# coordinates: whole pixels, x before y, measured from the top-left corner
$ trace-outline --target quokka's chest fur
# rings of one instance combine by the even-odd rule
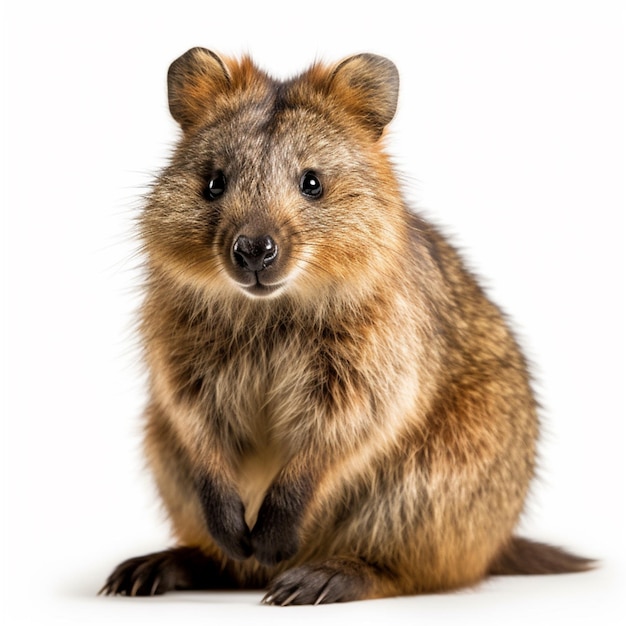
[[[206,419],[208,429],[223,423],[225,443],[234,438],[233,449],[247,450],[259,439],[279,440],[284,447],[301,445],[297,433],[344,426],[341,421],[356,412],[363,413],[373,423],[394,405],[394,391],[405,385],[404,393],[414,397],[419,380],[416,369],[407,364],[407,355],[417,357],[423,348],[408,329],[414,321],[409,318],[398,319],[398,298],[335,315],[333,319],[317,319],[315,315],[305,316],[291,306],[252,310],[245,307],[224,311],[219,307],[198,308],[193,299],[165,298],[159,292],[152,307],[150,297],[144,308],[144,323],[147,329],[147,357],[156,376],[154,383],[156,393],[162,396],[165,403],[193,413],[198,420]]]

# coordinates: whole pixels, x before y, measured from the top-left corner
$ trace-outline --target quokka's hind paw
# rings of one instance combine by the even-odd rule
[[[311,604],[315,605],[339,602],[345,602],[365,599],[371,596],[375,574],[371,568],[362,562],[350,559],[334,559],[314,565],[306,565],[290,569],[281,574],[270,583],[268,591],[262,601],[265,604],[282,606]]]
[[[159,595],[175,589],[195,589],[227,586],[225,580],[220,580],[215,563],[198,549],[183,547],[129,559],[121,563],[111,574],[99,593],[105,595],[146,596]]]
[[[172,566],[171,560],[167,552],[162,552],[129,559],[120,564],[112,573],[101,590],[99,594],[110,595],[141,596],[150,596],[159,595],[176,588],[176,581],[177,575],[176,568]]]

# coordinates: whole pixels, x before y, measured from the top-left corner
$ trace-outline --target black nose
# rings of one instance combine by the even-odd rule
[[[240,267],[246,270],[254,272],[264,270],[276,260],[278,253],[278,248],[271,236],[266,235],[256,238],[250,238],[241,234],[234,243],[233,248],[233,258],[235,263]]]

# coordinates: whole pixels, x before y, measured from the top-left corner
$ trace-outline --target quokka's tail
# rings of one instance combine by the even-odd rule
[[[587,571],[594,568],[597,563],[593,560],[573,555],[562,549],[545,544],[517,537],[513,537],[492,564],[489,570],[489,575],[534,575],[571,573]]]

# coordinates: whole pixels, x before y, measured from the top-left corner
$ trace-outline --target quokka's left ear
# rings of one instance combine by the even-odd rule
[[[348,109],[370,127],[374,131],[376,138],[380,137],[385,127],[392,119],[395,113],[397,106],[399,87],[399,76],[398,71],[394,63],[384,57],[372,54],[359,54],[348,58],[340,62],[331,73],[331,89],[341,97]]]

